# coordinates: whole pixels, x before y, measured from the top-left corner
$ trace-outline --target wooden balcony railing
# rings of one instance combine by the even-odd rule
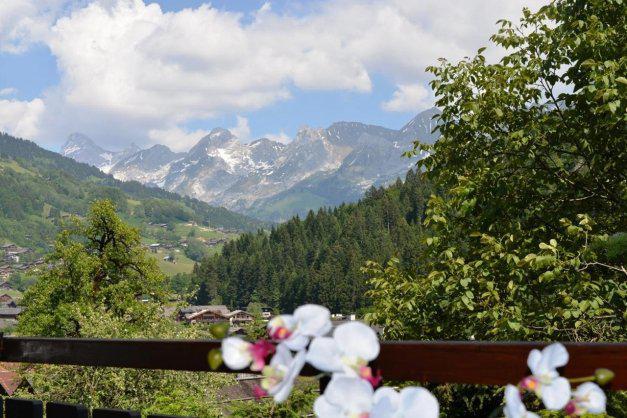
[[[538,342],[420,341],[391,341],[382,343],[379,357],[372,365],[375,370],[381,370],[385,379],[389,381],[413,381],[439,383],[463,383],[487,385],[503,385],[517,382],[529,373],[525,362],[529,351],[534,348],[541,348],[548,343]],[[0,361],[12,362],[109,367],[190,371],[211,371],[207,362],[207,354],[211,349],[220,347],[220,342],[213,340],[127,340],[38,338],[6,337],[1,340]],[[611,390],[627,390],[627,343],[581,343],[565,342],[570,358],[568,365],[563,368],[562,374],[567,377],[579,377],[593,375],[596,368],[608,368],[615,372],[615,379],[605,388]],[[39,417],[42,415],[8,415],[10,405],[7,403],[7,418],[22,417]],[[97,415],[95,411],[93,417],[131,417],[136,415]],[[315,375],[318,371],[305,367],[302,375]],[[77,416],[83,415],[48,415],[49,418]],[[222,367],[219,372],[234,373],[235,371]]]

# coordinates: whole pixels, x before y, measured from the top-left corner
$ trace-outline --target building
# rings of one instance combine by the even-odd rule
[[[149,247],[150,251],[154,253],[157,253],[158,248],[159,250],[160,244],[158,243],[152,243],[154,244],[150,244]]]
[[[0,319],[9,319],[16,320],[23,309],[20,307],[0,307]]]
[[[0,307],[8,307],[13,308],[17,307],[17,305],[14,300],[11,296],[5,293],[5,294],[0,295]]]
[[[178,321],[189,321],[192,316],[198,313],[206,311],[212,311],[217,312],[222,316],[222,320],[225,321],[224,315],[226,315],[229,313],[229,309],[224,305],[198,305],[196,306],[190,306],[179,309],[177,317]]]
[[[12,396],[17,389],[22,387],[31,389],[28,383],[18,372],[20,365],[16,363],[10,363],[2,362],[0,365],[0,395],[5,396]]]
[[[252,314],[242,310],[236,310],[227,314],[226,317],[231,325],[238,325],[249,322],[253,321],[254,318]]]

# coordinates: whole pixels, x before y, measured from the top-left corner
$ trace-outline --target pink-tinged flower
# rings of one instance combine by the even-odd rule
[[[261,371],[265,367],[266,363],[266,358],[271,354],[275,353],[275,346],[267,340],[261,339],[253,344],[249,349],[251,354],[252,360],[251,370],[256,371]]]
[[[520,392],[518,388],[510,384],[506,386],[505,393],[505,401],[504,414],[506,418],[539,418],[539,416],[532,412],[528,411],[522,401]]]
[[[577,387],[577,388],[573,393],[573,399],[565,406],[565,413],[568,415],[582,415],[587,413],[596,414],[604,413],[606,409],[606,396],[602,389],[596,384],[592,382],[586,382]]]
[[[363,366],[359,370],[359,377],[369,382],[372,386],[374,388],[378,387],[382,381],[382,375],[380,370],[378,370],[376,375],[373,375],[371,367]]]
[[[268,322],[267,328],[269,337],[273,340],[286,344],[288,348],[294,351],[299,351],[305,348],[309,342],[311,338],[325,335],[330,331],[332,326],[330,318],[330,313],[328,309],[318,305],[308,304],[299,307],[294,311],[293,315],[280,315],[273,318]]]
[[[255,385],[253,388],[253,392],[256,399],[260,399],[268,396],[268,393],[258,385]]]
[[[265,390],[270,395],[274,397],[275,402],[280,403],[286,400],[290,393],[295,381],[303,367],[305,363],[305,351],[299,351],[294,357],[286,346],[282,344],[276,348],[276,353],[272,358],[269,365],[264,367],[262,372],[263,378],[261,382],[261,388]]]
[[[253,344],[238,337],[230,337],[222,340],[222,355],[225,365],[231,369],[236,370],[240,370],[245,368],[252,364],[251,370],[255,371],[259,371],[263,369],[265,365],[265,361],[268,356],[274,352],[274,346],[267,341],[263,340],[258,341]]]
[[[571,396],[571,389],[568,379],[561,377],[556,369],[567,364],[569,356],[565,347],[559,343],[555,343],[546,347],[541,351],[535,349],[530,352],[527,362],[528,366],[533,375],[521,381],[521,387],[534,391],[544,404],[547,409],[552,410],[559,410],[564,408],[568,402]]]
[[[322,371],[345,374],[352,377],[360,377],[370,361],[375,360],[379,353],[380,346],[375,332],[365,324],[358,322],[350,322],[339,326],[334,330],[333,337],[320,337],[313,340],[308,350],[307,361],[313,366]]]

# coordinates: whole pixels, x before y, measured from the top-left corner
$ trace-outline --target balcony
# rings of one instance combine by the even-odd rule
[[[503,385],[517,381],[527,374],[526,359],[530,349],[543,347],[546,343],[534,342],[421,341],[391,341],[382,343],[380,355],[372,365],[375,370],[381,370],[389,381],[415,381],[437,383],[460,383],[490,385]],[[207,362],[207,353],[212,349],[220,347],[220,342],[213,340],[124,340],[3,337],[0,341],[0,361],[9,362],[167,370],[211,372]],[[627,343],[564,343],[570,355],[570,362],[561,372],[567,377],[576,377],[594,374],[595,369],[602,367],[613,370],[616,376],[606,390],[627,390]],[[89,416],[88,408],[78,405],[73,405],[7,398],[0,406],[4,408],[6,418],[41,418],[45,410],[47,418],[76,418]],[[94,409],[91,418],[140,417],[139,412],[99,409]],[[301,374],[307,376],[313,376],[319,372],[306,367]],[[226,368],[220,368],[217,372],[236,373]],[[324,378],[320,380],[321,389],[327,384]],[[161,415],[148,415],[154,418],[167,416]]]

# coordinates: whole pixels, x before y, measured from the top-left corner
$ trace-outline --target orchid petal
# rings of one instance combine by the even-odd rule
[[[289,337],[289,336],[296,326],[296,322],[292,315],[279,315],[274,317],[268,322],[267,327],[268,333],[271,338],[276,339],[283,340]],[[290,333],[278,338],[277,333],[280,329],[284,329]]]
[[[400,402],[399,411],[403,417],[428,418],[438,418],[439,414],[439,405],[437,399],[426,389],[419,387],[409,387],[402,390],[400,394]]]
[[[222,357],[225,364],[228,368],[235,370],[243,369],[249,366],[252,361],[252,357],[250,351],[251,343],[245,341],[237,337],[229,337],[222,340]]]
[[[305,363],[306,352],[302,351],[296,354],[290,362],[288,371],[279,385],[270,392],[273,396],[276,403],[281,403],[287,399],[293,387],[295,379],[297,378]]]
[[[542,360],[542,354],[539,350],[535,349],[532,349],[528,356],[527,363],[527,364],[533,375],[535,375],[539,374],[540,370],[540,364]]]
[[[605,412],[606,408],[606,396],[602,389],[597,384],[590,382],[586,382],[577,387],[577,388],[573,394],[574,399],[578,407],[584,409],[586,412],[594,414],[600,414]]]
[[[504,409],[504,414],[506,418],[540,418],[537,414],[527,411],[526,408],[521,399],[521,396],[518,388],[510,384],[506,386],[505,393],[505,399],[506,403]]]
[[[319,396],[314,403],[313,407],[315,415],[319,418],[335,418],[342,417],[343,411],[341,407],[332,404],[328,402],[325,396]]]
[[[341,352],[337,343],[333,338],[327,337],[319,337],[314,339],[309,347],[307,354],[307,362],[319,370],[327,372],[341,372],[343,368],[343,364],[341,361]]]
[[[328,402],[335,405],[341,405],[343,410],[354,414],[369,413],[372,407],[372,402],[373,390],[371,385],[367,382],[359,378],[342,376],[340,375],[331,379],[325,391],[324,395]]]
[[[550,369],[555,369],[563,366],[567,364],[569,359],[568,353],[564,345],[560,343],[555,343],[545,347],[542,351],[542,357],[544,366]]]
[[[540,396],[546,408],[550,410],[559,410],[565,407],[571,396],[571,388],[568,379],[562,377],[558,377],[549,384],[540,384]]]
[[[364,324],[359,322],[351,322],[341,325],[336,328],[333,335],[341,350],[348,355],[358,357],[368,361],[374,360],[378,356],[380,348],[376,333],[371,328]]]
[[[298,324],[298,332],[303,335],[313,337],[322,336],[326,334],[331,330],[332,326],[330,318],[330,311],[323,306],[311,304],[307,304],[299,307],[295,310],[293,316]]]
[[[373,399],[373,407],[371,413],[371,417],[382,418],[391,418],[395,416],[395,414],[399,407],[400,399],[400,394],[392,388],[383,386],[375,391]]]
[[[288,348],[294,351],[301,351],[306,347],[309,342],[309,337],[299,334],[294,334],[283,342]]]

